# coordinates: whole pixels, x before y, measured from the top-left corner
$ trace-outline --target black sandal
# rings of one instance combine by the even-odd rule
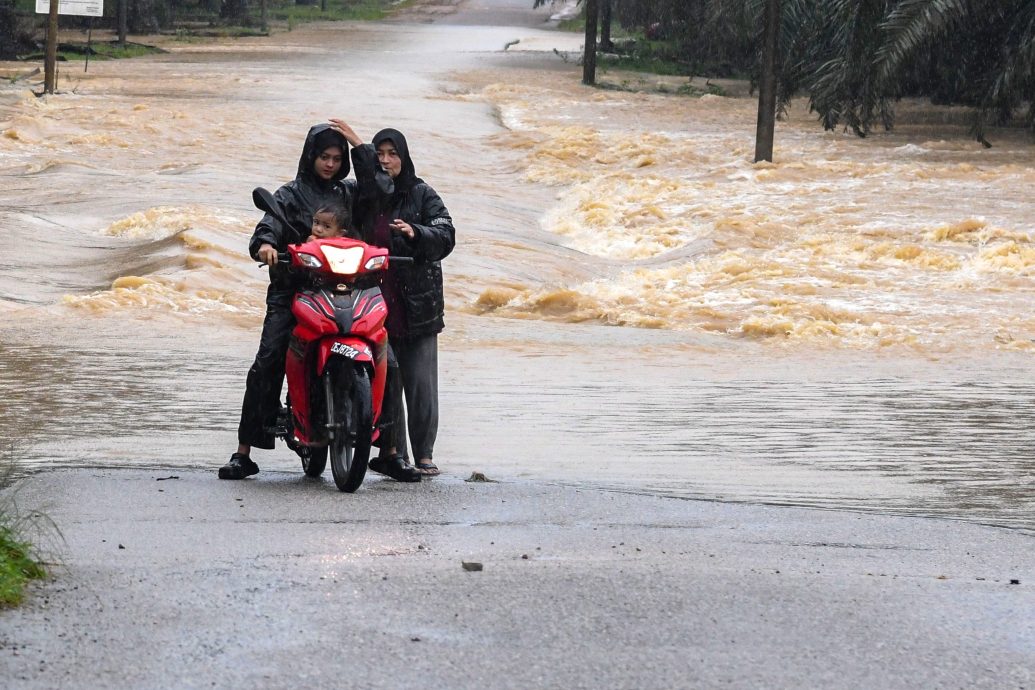
[[[430,460],[428,461],[418,461],[415,465],[418,470],[425,476],[436,476],[441,473],[440,469]]]
[[[394,456],[379,456],[369,461],[368,466],[372,471],[388,476],[400,482],[419,482],[423,474],[415,468],[407,464],[401,455]]]

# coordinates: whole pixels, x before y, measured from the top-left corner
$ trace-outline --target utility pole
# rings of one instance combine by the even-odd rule
[[[780,23],[780,0],[766,0],[763,20],[764,24],[763,39],[763,53],[759,87],[759,99],[756,134],[756,144],[754,162],[765,160],[771,162],[773,157],[774,137],[776,110],[776,57]]]
[[[50,0],[47,30],[47,40],[45,54],[45,70],[44,93],[53,94],[56,87],[58,16],[59,0]]]
[[[598,0],[585,0],[586,19],[584,56],[583,61],[583,84],[590,85],[595,85],[596,50],[598,15]]]

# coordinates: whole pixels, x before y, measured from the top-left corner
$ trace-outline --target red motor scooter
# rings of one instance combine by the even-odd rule
[[[355,492],[363,482],[382,407],[386,383],[388,338],[385,326],[387,310],[379,285],[390,260],[410,260],[406,257],[389,257],[387,250],[350,238],[332,238],[292,245],[277,258],[307,273],[306,287],[297,291],[291,308],[296,319],[286,357],[287,403],[273,432],[301,457],[304,473],[315,478],[324,472],[329,455],[334,482],[342,492]],[[272,193],[259,187],[253,191],[253,201],[257,207],[287,225]]]

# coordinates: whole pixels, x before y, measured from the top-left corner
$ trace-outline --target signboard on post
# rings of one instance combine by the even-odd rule
[[[87,16],[98,17],[103,16],[103,0],[59,0],[58,11],[59,15]],[[50,10],[50,0],[36,0],[36,13],[44,14],[48,14]]]

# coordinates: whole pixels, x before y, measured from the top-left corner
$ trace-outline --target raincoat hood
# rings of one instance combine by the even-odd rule
[[[298,166],[296,178],[318,186],[324,186],[338,181],[346,177],[350,171],[348,143],[340,133],[332,129],[329,124],[322,123],[312,126],[307,135]],[[314,164],[317,157],[327,148],[332,146],[339,146],[342,151],[342,166],[331,182],[324,182],[314,172]]]
[[[374,136],[372,142],[375,149],[384,141],[389,140],[393,143],[400,157],[402,164],[400,172],[393,181],[396,194],[406,193],[416,185],[424,182],[416,176],[413,162],[408,149],[408,145],[405,136],[397,130],[388,128],[380,131]]]

